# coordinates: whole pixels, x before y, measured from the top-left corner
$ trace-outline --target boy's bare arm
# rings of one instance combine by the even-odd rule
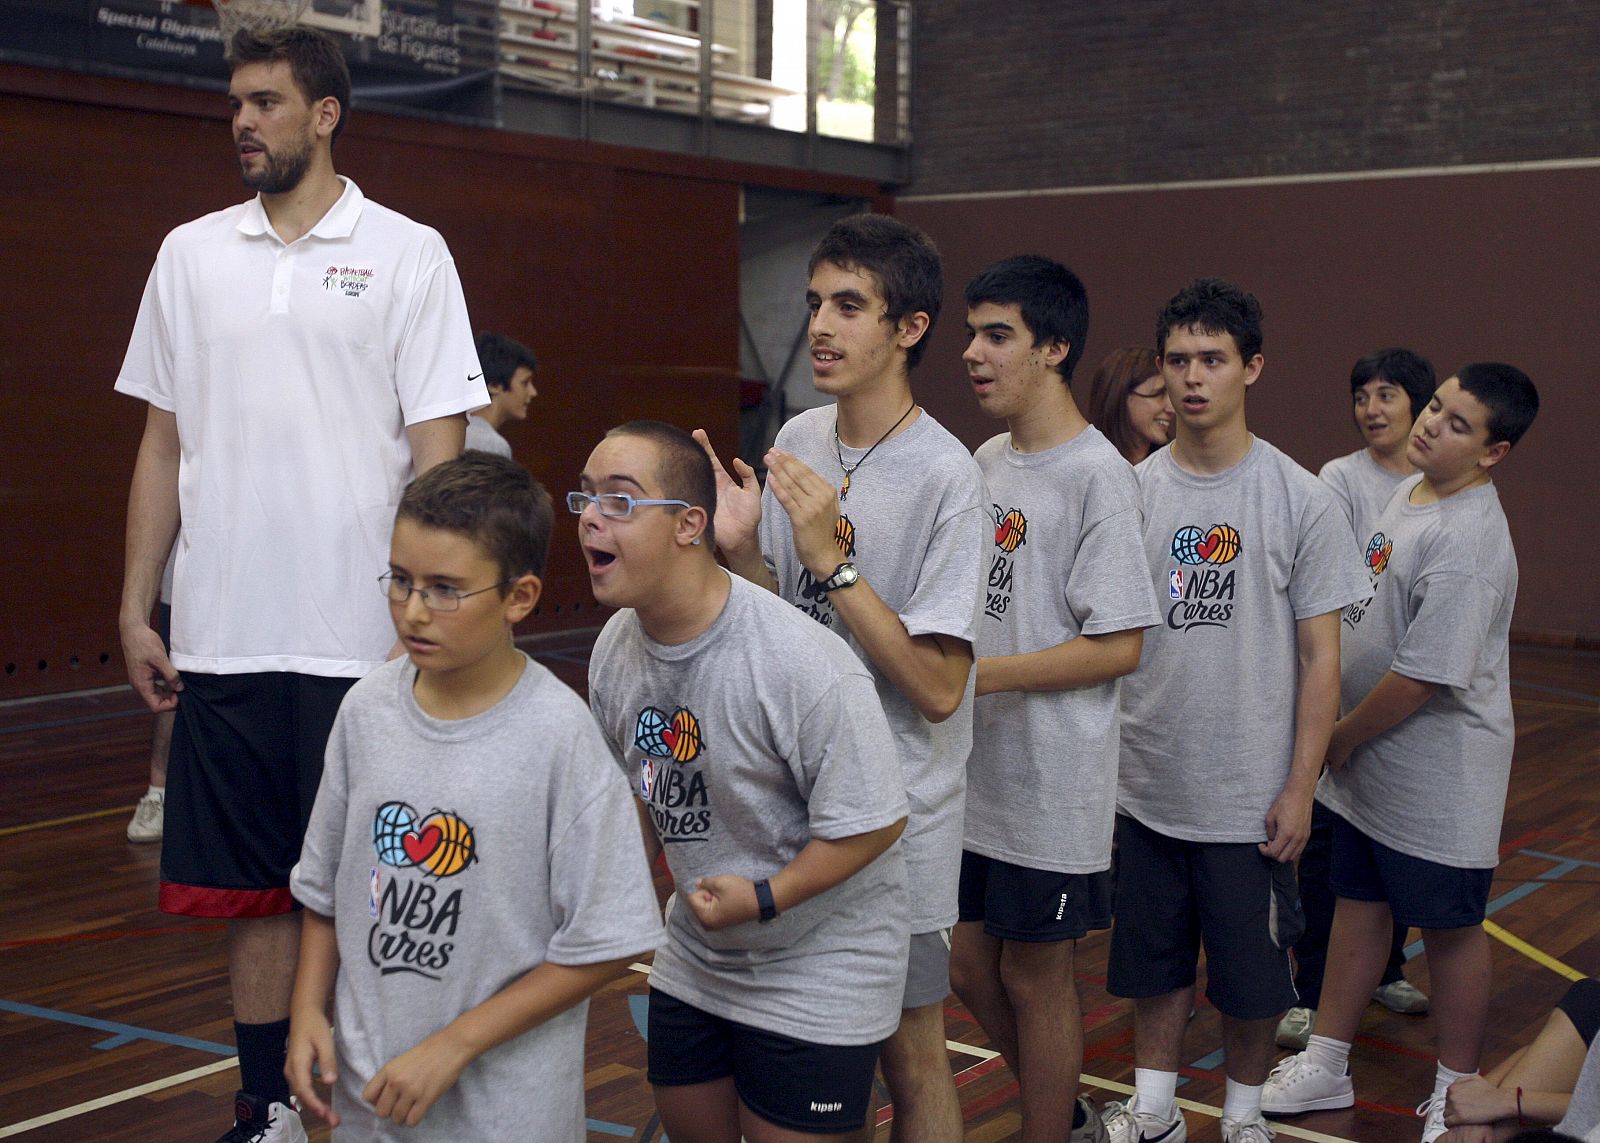
[[[306,909],[303,916],[299,955],[290,1006],[291,1022],[285,1071],[292,1093],[303,1105],[334,1127],[340,1121],[328,1102],[320,1097],[313,1079],[313,1065],[319,1070],[322,1085],[332,1085],[337,1079],[337,1064],[328,1010],[339,962],[336,933],[333,919]]]
[[[1394,727],[1420,709],[1437,690],[1437,684],[1418,681],[1390,670],[1386,673],[1362,701],[1347,715],[1335,724],[1327,752],[1328,764],[1336,769],[1343,767],[1356,747]]]
[[[1339,641],[1339,612],[1334,611],[1297,621],[1296,627],[1298,668],[1296,689],[1294,742],[1288,779],[1267,813],[1266,824],[1267,842],[1259,846],[1261,853],[1278,861],[1297,860],[1309,837],[1314,793],[1326,754],[1329,738],[1338,709],[1340,678]]]
[[[488,1050],[533,1029],[576,1004],[627,972],[632,956],[592,964],[569,966],[545,961],[479,1005],[462,1014],[438,1032],[383,1065],[361,1093],[378,1117],[415,1127],[439,1097],[453,1086],[468,1065]]]
[[[1138,667],[1142,649],[1143,630],[1137,628],[1095,635],[1079,635],[1055,646],[1017,655],[981,657],[976,662],[976,695],[1003,692],[1039,692],[1058,691],[1099,685],[1131,673]]]
[[[840,884],[878,858],[898,839],[906,824],[905,817],[877,830],[836,839],[813,838],[786,866],[767,880],[779,913]],[[703,878],[685,900],[705,928],[712,931],[759,919],[760,909],[753,882],[737,875],[726,874]]]

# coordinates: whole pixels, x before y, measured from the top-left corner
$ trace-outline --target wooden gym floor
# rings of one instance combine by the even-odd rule
[[[0,938],[0,1139],[210,1141],[227,1126],[235,1086],[222,925],[160,915],[155,909],[159,846],[128,844],[122,832],[145,783],[150,720],[126,687],[69,696],[0,703],[0,900],[6,905]],[[1530,1038],[1571,978],[1600,968],[1600,798],[1594,776],[1600,733],[1600,653],[1521,646],[1512,653],[1518,740],[1502,853],[1492,892],[1493,1004],[1486,1065]],[[1360,1102],[1353,1110],[1312,1114],[1279,1123],[1279,1138],[1383,1143],[1417,1140],[1421,1128],[1411,1109],[1429,1093],[1433,1066],[1428,1018],[1398,1016],[1371,1006],[1352,1060]],[[588,1044],[587,1103],[591,1140],[660,1140],[643,1072],[642,1005],[647,979],[641,970],[594,998]],[[1019,1128],[1016,1084],[970,1016],[952,997],[946,1008],[953,1068],[971,1141],[1012,1139]],[[1107,938],[1102,933],[1080,943],[1078,970],[1086,1027],[1085,1081],[1096,1100],[1120,1097],[1133,1073],[1131,1012],[1103,989]],[[1218,1016],[1203,1000],[1187,1034],[1187,1058],[1179,1089],[1195,1143],[1215,1141],[1222,1088]],[[591,631],[535,639],[528,648],[571,683],[581,687]],[[1408,964],[1409,979],[1427,991],[1426,963],[1419,955]]]

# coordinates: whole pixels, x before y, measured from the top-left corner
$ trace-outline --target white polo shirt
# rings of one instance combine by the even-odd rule
[[[483,407],[488,402],[462,291],[451,255],[438,232],[373,203],[347,178],[342,196],[310,233],[286,246],[273,230],[258,198],[180,226],[166,237],[150,275],[116,390],[176,414],[181,450],[179,485],[181,517],[173,596],[172,661],[181,670],[223,674],[281,670],[340,678],[360,676],[381,663],[395,636],[376,578],[387,568],[389,537],[400,493],[412,474],[407,425]]]

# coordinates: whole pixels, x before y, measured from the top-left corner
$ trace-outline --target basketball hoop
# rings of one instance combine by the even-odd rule
[[[268,31],[293,25],[309,6],[311,0],[211,0],[218,16],[226,55],[231,53],[232,42],[237,32],[247,29],[254,32]]]

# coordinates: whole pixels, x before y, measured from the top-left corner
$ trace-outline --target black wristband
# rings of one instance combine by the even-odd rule
[[[776,918],[778,913],[768,879],[763,879],[753,883],[759,908],[759,923],[766,923]]]

